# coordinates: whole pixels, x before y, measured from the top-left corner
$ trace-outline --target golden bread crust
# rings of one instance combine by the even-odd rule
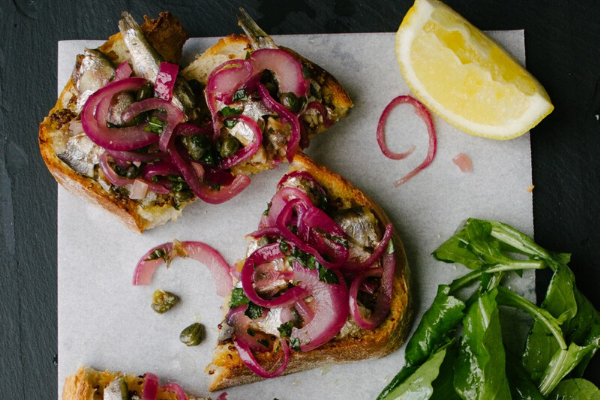
[[[123,378],[127,384],[129,392],[135,392],[141,396],[143,388],[144,378],[128,373],[104,371],[99,371],[92,368],[80,366],[75,373],[67,377],[63,387],[62,400],[97,400],[102,399],[105,387],[117,377]],[[164,400],[177,400],[176,395],[172,392],[163,390],[159,388],[157,398]],[[205,400],[203,398],[187,395],[187,400]]]
[[[289,364],[284,373],[288,374],[332,364],[339,364],[374,358],[380,358],[398,349],[405,340],[409,332],[412,315],[412,303],[409,289],[410,283],[410,273],[404,249],[398,233],[394,231],[394,243],[396,255],[396,267],[392,301],[389,314],[381,324],[371,331],[361,330],[358,334],[331,341],[318,348],[306,353],[292,351]],[[341,202],[343,208],[349,207],[364,206],[370,209],[378,219],[382,232],[390,221],[382,209],[371,199],[344,178],[317,164],[304,154],[300,153],[295,156],[289,171],[301,170],[310,173],[317,182],[323,186],[334,201]],[[230,387],[263,380],[246,367],[232,344],[219,344],[215,351],[211,365],[207,366],[206,370],[212,377],[210,392]],[[277,355],[270,353],[259,353],[254,356],[267,370],[279,362]]]

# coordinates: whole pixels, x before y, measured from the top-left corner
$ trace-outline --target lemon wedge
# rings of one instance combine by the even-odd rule
[[[536,125],[554,109],[546,92],[539,82],[494,41],[449,7],[436,0],[417,0],[404,18],[396,35],[396,55],[404,78],[416,97],[435,113],[451,124],[472,135],[501,140],[509,139],[520,136]]]

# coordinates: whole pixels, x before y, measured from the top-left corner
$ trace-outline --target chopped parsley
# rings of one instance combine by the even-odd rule
[[[317,99],[320,98],[318,90],[315,87],[311,82],[310,88],[310,92],[311,96],[317,98]]]
[[[149,261],[154,260],[161,258],[164,260],[166,260],[166,254],[164,250],[159,248],[158,248],[154,250],[145,261]]]
[[[248,303],[247,310],[245,311],[245,315],[252,319],[256,319],[262,316],[263,312],[263,307],[255,304],[250,301]]]
[[[326,268],[319,264],[319,269],[318,267],[319,275],[319,280],[324,282],[328,284],[339,284],[339,280],[338,277],[333,271]]]
[[[249,300],[246,296],[243,290],[243,288],[234,288],[232,292],[230,302],[229,304],[230,308],[234,308],[244,304],[248,304]]]
[[[395,252],[395,248],[394,241],[392,238],[389,242],[389,243],[386,250],[386,254],[391,254]]]
[[[264,216],[268,216],[269,214],[269,212],[271,207],[271,203],[268,203],[267,206],[266,210],[263,213]]]
[[[267,348],[270,347],[269,341],[265,339],[260,339],[258,340],[256,341]]]
[[[144,129],[144,131],[151,132],[157,134],[161,134],[166,123],[157,118],[157,117],[153,116],[148,123],[148,124]]]
[[[221,114],[225,117],[233,115],[238,115],[242,114],[243,110],[227,106],[222,109],[221,110]]]
[[[305,63],[303,63],[302,66],[302,73],[304,78],[309,79],[310,77],[310,70],[307,64]]]
[[[246,89],[243,88],[238,90],[233,94],[232,101],[245,100],[247,100],[247,93]]]
[[[256,333],[253,329],[249,328],[247,330],[248,335],[251,335],[249,336],[254,337]]]
[[[290,246],[286,241],[282,240],[279,245],[279,247],[282,253],[287,254],[290,252]]]
[[[180,192],[185,190],[189,190],[190,188],[186,181],[185,180],[182,176],[172,175],[168,175],[168,178],[172,185],[172,190],[176,192]]]
[[[340,236],[328,234],[323,234],[322,236],[327,239],[332,241],[343,246],[343,247],[348,248],[349,246],[348,240],[345,238]]]
[[[286,338],[291,336],[292,328],[294,327],[294,323],[292,321],[288,321],[288,322],[282,324],[277,328],[280,333],[281,338]]]
[[[228,128],[232,128],[237,124],[238,120],[236,119],[230,119],[223,121],[224,126]]]
[[[295,351],[300,352],[301,350],[301,343],[299,338],[290,338],[290,342],[291,348]]]

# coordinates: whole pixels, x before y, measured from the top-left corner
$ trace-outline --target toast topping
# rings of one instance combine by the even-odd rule
[[[359,334],[361,330],[372,330],[384,320],[390,308],[395,267],[395,254],[391,240],[392,226],[388,225],[383,236],[373,213],[367,207],[351,208],[338,210],[330,203],[326,190],[307,172],[292,172],[281,179],[276,193],[260,223],[259,230],[250,234],[251,240],[248,258],[232,271],[241,280],[232,292],[229,311],[221,327],[220,343],[232,341],[241,359],[251,371],[264,378],[273,377],[282,374],[289,359],[287,347],[293,352],[309,352],[331,341]],[[278,366],[270,369],[262,367],[255,354],[270,352],[281,360]]]

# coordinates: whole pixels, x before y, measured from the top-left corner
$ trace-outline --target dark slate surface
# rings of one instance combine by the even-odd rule
[[[57,41],[68,39],[104,39],[116,31],[120,11],[128,10],[140,20],[143,14],[154,15],[167,8],[180,17],[192,36],[212,36],[230,34],[235,27],[235,10],[240,4],[225,0],[217,2],[174,0],[136,2],[129,0],[80,1],[2,0],[0,6],[0,180],[1,223],[0,241],[3,258],[0,268],[0,380],[3,394],[14,399],[50,399],[55,397],[57,383],[56,184],[44,167],[37,145],[37,126],[56,100]],[[544,84],[556,107],[555,111],[532,131],[535,239],[546,248],[573,253],[572,269],[576,272],[579,288],[600,308],[600,223],[600,126],[595,114],[600,105],[600,3],[595,0],[564,1],[560,0],[448,0],[449,4],[477,26],[484,30],[525,29],[528,69]],[[352,1],[257,0],[242,4],[266,31],[274,34],[395,31],[412,1]],[[600,386],[600,359],[597,355],[586,377]],[[539,281],[547,280],[547,275],[542,274]]]

